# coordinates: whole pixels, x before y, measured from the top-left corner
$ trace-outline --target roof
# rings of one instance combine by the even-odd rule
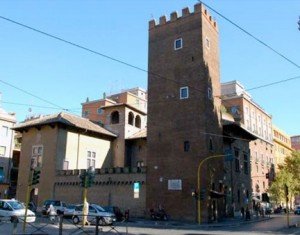
[[[126,138],[130,140],[132,139],[147,138],[147,128],[145,128],[128,137]]]
[[[135,107],[131,105],[124,103],[119,103],[115,104],[106,106],[102,106],[101,109],[104,109],[111,108],[124,106],[129,108],[135,111],[140,113],[141,114],[146,115],[147,113],[139,109],[138,109]]]
[[[44,116],[36,119],[26,121],[22,123],[17,124],[13,129],[19,131],[21,131],[29,128],[47,125],[56,123],[60,123],[68,126],[89,131],[96,133],[105,135],[113,137],[117,137],[115,134],[96,124],[92,122],[85,118],[84,118],[74,115],[68,113],[60,112],[61,113]]]

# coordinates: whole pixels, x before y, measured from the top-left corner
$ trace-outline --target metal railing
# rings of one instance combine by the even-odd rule
[[[33,222],[27,222],[33,216],[27,216],[26,222],[26,226],[25,231],[22,231],[22,227],[24,223],[24,217],[9,216],[5,217],[0,217],[0,234],[10,234],[14,235],[19,234],[47,234],[51,235],[56,234],[62,235],[81,234],[112,234],[110,233],[119,234],[128,234],[128,228],[126,219],[118,223],[118,228],[115,223],[109,224],[103,224],[103,217],[99,216],[87,215],[81,214],[75,216],[81,217],[85,216],[89,217],[88,222],[84,227],[81,219],[81,223],[75,224],[72,217],[67,218],[62,215],[41,215],[35,216],[36,220]],[[119,228],[120,226],[125,227],[125,232],[120,233]]]

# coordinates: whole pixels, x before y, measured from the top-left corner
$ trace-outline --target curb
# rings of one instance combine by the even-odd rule
[[[272,217],[265,217],[267,218],[258,219],[254,219],[247,221],[241,221],[239,220],[227,222],[223,222],[212,224],[204,224],[200,225],[196,224],[183,224],[179,222],[173,221],[164,222],[160,221],[153,221],[149,220],[141,221],[133,221],[128,223],[128,225],[132,226],[141,227],[162,228],[183,229],[189,228],[190,229],[205,229],[212,228],[231,227],[235,227],[240,226],[244,224],[248,224],[261,222],[273,219]]]

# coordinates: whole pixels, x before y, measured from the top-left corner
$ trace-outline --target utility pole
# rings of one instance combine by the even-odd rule
[[[286,201],[286,206],[287,220],[287,225],[288,229],[290,227],[289,224],[289,192],[287,184],[284,185],[284,186]]]

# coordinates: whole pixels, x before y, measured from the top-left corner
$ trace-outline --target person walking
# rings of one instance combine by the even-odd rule
[[[245,217],[245,211],[244,207],[241,207],[241,216],[243,220]]]
[[[55,223],[57,214],[55,209],[53,205],[51,204],[50,204],[48,209],[47,212],[49,216],[49,218],[52,224],[53,224]]]

